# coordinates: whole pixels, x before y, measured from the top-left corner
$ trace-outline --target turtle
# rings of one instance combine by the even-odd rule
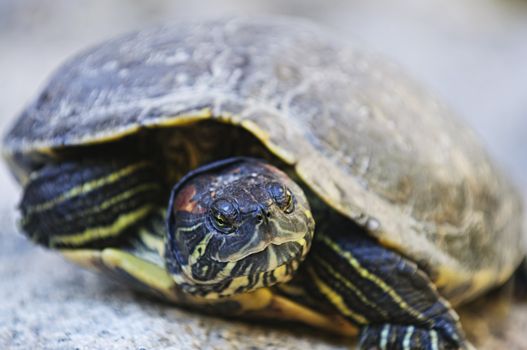
[[[166,24],[129,33],[87,49],[60,66],[33,102],[22,111],[3,140],[3,155],[22,188],[20,228],[34,242],[57,251],[71,261],[182,307],[221,316],[298,322],[356,338],[359,349],[471,349],[454,308],[507,281],[524,259],[521,200],[513,184],[492,160],[473,131],[399,67],[309,21],[287,17],[233,17]]]

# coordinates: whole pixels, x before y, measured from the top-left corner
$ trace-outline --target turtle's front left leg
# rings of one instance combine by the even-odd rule
[[[382,246],[357,228],[351,224],[336,226],[340,229],[346,227],[353,232],[317,232],[311,255],[307,262],[310,290],[321,299],[328,302],[349,320],[361,327],[359,349],[428,349],[432,350],[451,349],[466,349],[472,347],[466,340],[460,325],[458,316],[446,300],[441,297],[427,275],[415,264],[397,253]]]
[[[140,224],[161,208],[166,197],[163,193],[163,182],[152,163],[146,160],[99,158],[67,161],[57,164],[49,164],[32,174],[25,188],[20,207],[22,214],[21,225],[24,232],[35,242],[51,248],[81,248],[92,247],[121,237],[130,230],[135,231]]]

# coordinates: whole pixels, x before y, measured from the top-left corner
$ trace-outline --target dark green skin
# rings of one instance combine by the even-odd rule
[[[456,314],[438,293],[426,274],[417,265],[395,252],[383,247],[352,221],[321,204],[320,200],[309,194],[315,220],[319,223],[310,252],[290,284],[302,288],[304,295],[290,296],[284,285],[275,285],[276,291],[312,308],[332,313],[342,313],[342,308],[320,288],[321,282],[339,295],[345,308],[354,313],[344,315],[349,321],[361,328],[359,349],[461,349],[469,346],[465,339]],[[183,217],[192,221],[192,215],[204,217],[203,211],[182,211],[175,197],[191,188],[195,200],[208,202],[202,203],[204,207],[229,213],[231,208],[200,194],[224,176],[237,173],[241,180],[258,170],[261,174],[255,180],[269,196],[281,194],[268,183],[278,183],[281,177],[272,177],[272,172],[264,173],[270,166],[263,162],[251,159],[235,159],[207,165],[193,172],[174,187],[169,207],[165,262],[166,270],[173,272],[181,266],[176,257],[180,252],[182,242],[175,242],[174,231],[182,223],[175,219]],[[93,159],[87,162],[71,162],[57,165],[51,164],[35,174],[25,190],[21,205],[23,215],[27,215],[27,208],[55,197],[67,188],[100,176],[104,172],[113,172],[129,164],[125,161],[117,161],[105,159]],[[27,235],[42,244],[47,245],[50,237],[49,232],[55,232],[67,226],[69,220],[61,213],[66,210],[71,219],[79,215],[87,209],[70,202],[39,216],[35,216],[23,226]],[[141,256],[141,249],[145,249],[137,240],[135,229],[148,227],[148,220],[158,220],[157,214],[153,213],[144,223],[136,225],[111,242],[107,240],[93,241],[82,247],[113,246]],[[233,198],[237,206],[254,206],[254,198],[270,198],[262,193],[251,198],[242,195],[239,188],[220,187],[223,197]],[[216,314],[233,315],[237,305],[225,303],[220,299],[216,307],[205,310]],[[100,202],[107,193],[102,189],[77,199],[88,206]],[[99,215],[75,221],[77,225],[92,226],[107,216]],[[156,178],[154,167],[147,167],[137,174],[141,181]],[[149,286],[116,271],[110,272],[120,279],[129,282],[136,287],[142,285],[149,291]],[[123,180],[113,185],[116,191],[125,190],[129,184]],[[236,232],[244,239],[243,235],[251,236],[250,228],[245,226],[245,231]],[[134,203],[152,201],[149,196],[141,196]],[[265,212],[258,209],[253,212],[256,221],[263,219],[258,215]],[[69,184],[56,174],[65,174],[72,180]],[[349,263],[351,258],[360,268]],[[44,224],[45,230],[37,229]],[[191,240],[182,244],[193,244]],[[382,283],[371,277],[376,276]]]

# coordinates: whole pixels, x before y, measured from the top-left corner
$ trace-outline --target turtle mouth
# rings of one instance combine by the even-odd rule
[[[282,250],[297,244],[304,245],[300,242],[305,241],[302,234],[302,237],[298,237],[285,239],[280,237],[276,237],[270,240],[261,240],[255,244],[251,244],[255,237],[248,243],[245,249],[241,249],[235,253],[231,254],[227,257],[222,257],[218,254],[210,258],[213,260],[220,263],[237,262],[250,257],[256,255],[267,252],[272,253],[278,250]]]
[[[246,261],[255,266],[260,266],[256,269],[260,272],[269,272],[286,265],[293,261],[300,261],[307,254],[308,244],[305,240],[301,240],[297,241],[290,241],[278,244],[272,243],[273,242],[266,243],[265,248],[250,254],[246,254],[243,258],[236,262]]]
[[[278,245],[272,244],[268,245],[266,249],[261,252],[267,254],[267,268],[261,271],[267,272],[275,270],[283,266],[292,265],[294,262],[299,263],[306,255],[308,246],[306,241],[299,242],[298,240],[294,242],[289,242]],[[295,268],[291,270],[296,270],[296,266]]]
[[[256,264],[261,260],[266,260],[268,265],[264,268],[260,268],[257,273],[234,276],[223,276],[223,282],[226,286],[222,291],[203,293],[202,296],[206,299],[216,299],[243,292],[244,293],[250,292],[262,287],[270,287],[275,284],[289,281],[293,277],[295,272],[309,250],[310,243],[306,241],[302,242],[287,242],[277,245],[271,243],[263,250],[252,254],[246,257],[247,260],[252,260]]]
[[[310,246],[309,240],[300,240],[302,241],[288,242],[277,245],[271,243],[263,250],[249,255],[242,261],[228,263],[215,277],[206,281],[195,279],[191,271],[188,267],[182,269],[181,282],[180,287],[188,293],[202,297],[206,299],[216,299],[230,296],[234,294],[250,292],[262,287],[269,287],[276,284],[289,281],[292,277],[309,250]],[[242,273],[232,275],[234,270],[237,270]]]

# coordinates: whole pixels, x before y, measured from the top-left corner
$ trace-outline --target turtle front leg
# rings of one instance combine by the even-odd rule
[[[428,350],[455,349],[469,349],[469,345],[460,343],[444,337],[436,329],[431,329],[413,326],[386,323],[384,324],[365,326],[363,327],[359,341],[359,349],[389,349],[397,350],[424,349]]]
[[[307,267],[310,278],[310,291],[329,303],[348,319],[361,327],[359,349],[428,349],[432,350],[451,349],[467,349],[472,346],[466,341],[460,325],[458,316],[446,300],[441,297],[427,275],[414,263],[395,252],[383,247],[351,223],[338,226],[338,233],[331,231],[317,232],[313,248]],[[346,228],[347,232],[340,230]]]
[[[147,161],[126,159],[93,158],[95,159],[69,161],[57,164],[49,164],[32,174],[25,188],[20,207],[22,215],[21,224],[23,231],[31,238],[38,243],[51,248],[78,248],[100,246],[120,238],[127,232],[133,231],[144,221],[161,208],[167,197],[163,195],[161,178],[151,163]]]

